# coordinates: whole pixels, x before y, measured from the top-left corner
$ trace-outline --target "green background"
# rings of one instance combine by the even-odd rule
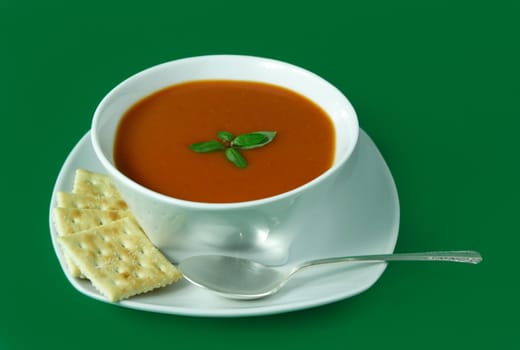
[[[520,6],[518,1],[282,1],[109,1],[64,2],[3,0],[0,4],[2,134],[2,204],[0,350],[49,348],[60,349],[124,348],[128,349],[183,348],[201,349],[332,348],[470,349],[509,348],[520,346],[517,260],[520,231],[517,224],[519,189],[519,62]],[[474,249],[482,252],[485,262],[476,266],[451,264],[391,263],[379,281],[369,290],[357,296],[321,307],[284,314],[247,318],[201,318],[150,313],[121,308],[89,299],[74,290],[64,277],[52,248],[48,224],[48,212],[53,184],[67,154],[89,127],[94,109],[103,96],[118,82],[149,66],[177,58],[214,53],[250,54],[284,60],[316,72],[343,91],[357,110],[361,127],[372,137],[386,159],[397,184],[401,206],[401,229],[396,251]]]

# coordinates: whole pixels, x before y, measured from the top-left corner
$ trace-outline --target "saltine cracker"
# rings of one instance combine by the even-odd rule
[[[106,225],[69,235],[59,236],[58,240],[66,253],[99,291],[111,301],[117,301],[161,287],[171,284],[181,278],[181,274],[148,239],[144,233],[134,221],[128,218],[124,218]]]
[[[83,169],[77,169],[75,174],[72,193],[87,195],[102,198],[120,198],[120,195],[117,189],[108,175],[93,172]]]
[[[126,203],[122,198],[118,197],[113,198],[101,197],[97,197],[92,195],[78,194],[79,193],[61,192],[61,191],[56,193],[56,201],[58,207],[68,208],[89,209],[112,210],[128,210],[128,207]]]

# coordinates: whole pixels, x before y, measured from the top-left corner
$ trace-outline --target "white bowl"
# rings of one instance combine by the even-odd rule
[[[293,65],[275,60],[249,56],[227,55],[213,55],[180,59],[151,67],[125,80],[107,94],[96,109],[93,119],[91,133],[93,148],[100,161],[120,191],[123,197],[152,242],[161,249],[170,251],[178,259],[207,252],[250,256],[270,263],[281,263],[286,257],[292,241],[297,238],[297,232],[292,228],[300,215],[312,215],[312,209],[327,200],[327,190],[338,171],[348,165],[348,160],[357,144],[359,129],[356,113],[346,97],[332,85],[315,74]],[[116,131],[121,118],[134,103],[158,90],[171,85],[188,81],[208,79],[243,80],[269,83],[288,88],[309,98],[321,107],[330,117],[335,127],[336,137],[335,159],[332,167],[315,179],[293,190],[272,197],[246,202],[221,204],[192,202],[169,197],[146,188],[127,177],[114,166],[113,147]]]

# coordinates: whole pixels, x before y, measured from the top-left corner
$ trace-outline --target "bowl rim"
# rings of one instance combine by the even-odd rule
[[[150,197],[163,203],[196,209],[224,210],[228,209],[247,208],[273,203],[284,199],[298,196],[309,189],[318,185],[334,175],[350,158],[357,145],[359,136],[359,124],[356,112],[347,97],[337,88],[319,75],[301,67],[276,59],[256,56],[228,54],[219,54],[215,55],[206,55],[187,57],[167,61],[142,70],[126,78],[110,90],[102,99],[95,110],[91,125],[91,141],[95,154],[107,172],[119,182],[136,191],[142,195]],[[335,161],[333,165],[317,177],[306,183],[286,192],[264,198],[239,202],[227,202],[221,203],[192,201],[173,197],[151,190],[128,177],[118,169],[106,156],[98,139],[98,130],[102,112],[111,101],[112,96],[116,94],[121,88],[144,75],[168,65],[178,65],[197,60],[227,60],[225,59],[255,60],[261,63],[275,64],[281,67],[285,67],[310,76],[323,82],[342,96],[344,100],[344,106],[351,116],[353,127],[351,147]],[[338,132],[336,124],[334,125],[336,132]]]

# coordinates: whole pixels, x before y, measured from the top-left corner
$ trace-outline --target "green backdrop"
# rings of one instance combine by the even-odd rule
[[[518,329],[519,295],[517,264],[520,231],[517,224],[519,189],[519,62],[520,6],[518,1],[280,1],[93,1],[75,2],[3,0],[0,4],[2,135],[2,204],[0,350],[48,348],[193,349],[339,348],[464,349],[514,348],[520,345]],[[50,243],[48,213],[52,188],[65,157],[88,128],[97,103],[115,84],[146,67],[177,58],[216,53],[248,54],[276,58],[310,69],[336,85],[346,94],[358,112],[361,127],[375,140],[391,170],[400,193],[401,221],[397,252],[450,249],[474,249],[482,252],[485,262],[476,266],[450,264],[392,263],[374,286],[358,296],[321,307],[277,315],[246,318],[201,318],[150,313],[122,308],[92,300],[75,291],[64,277]]]

